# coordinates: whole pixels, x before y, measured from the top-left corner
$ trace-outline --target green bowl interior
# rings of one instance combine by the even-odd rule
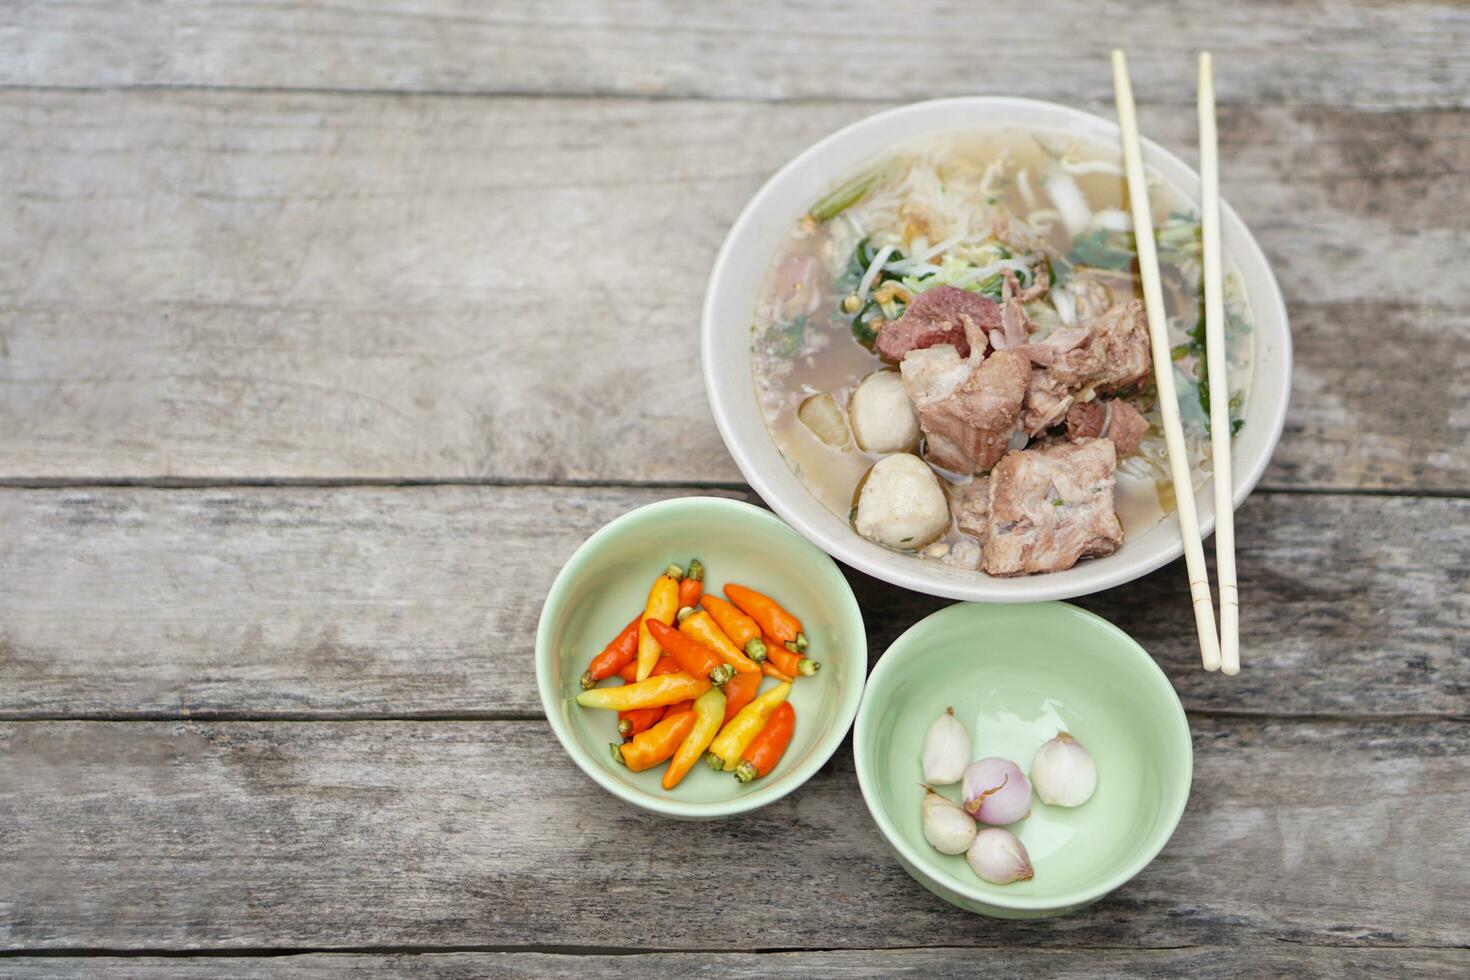
[[[915,866],[941,884],[979,902],[1019,909],[1071,906],[1101,896],[1141,870],[1169,838],[1184,808],[1191,778],[1192,748],[1187,722],[1172,687],[1143,649],[1119,630],[1094,615],[1063,603],[1007,606],[963,604],[950,607],[920,622],[891,645],[871,677],[857,723],[857,764],[865,795],[884,836]],[[1072,809],[1044,805],[1033,795],[1032,815],[1010,828],[1025,844],[1036,870],[1033,880],[1002,886],[987,884],[971,871],[963,856],[943,856],[924,840],[921,822],[921,746],[930,724],[950,705],[972,736],[972,759],[995,755],[1013,760],[1029,775],[1033,752],[1062,729],[1071,733],[1092,753],[1099,770],[1098,789],[1087,803]],[[960,802],[961,784],[935,788],[952,801]]]
[[[639,805],[676,817],[718,817],[750,809],[780,797],[810,777],[836,750],[856,714],[866,671],[866,639],[858,606],[847,583],[833,561],[765,510],[724,498],[694,497],[660,502],[622,516],[589,539],[563,569],[544,605],[537,643],[538,677],[547,713],[560,739],[579,766],[610,791]],[[615,712],[583,708],[572,701],[588,661],[642,609],[652,579],[670,562],[686,567],[693,556],[705,565],[706,590],[717,593],[726,582],[737,582],[769,593],[801,619],[810,643],[809,655],[823,664],[818,674],[796,680],[790,699],[798,718],[792,742],[775,771],[744,786],[729,773],[716,773],[700,762],[672,792],[660,787],[663,765],[637,774],[613,761],[609,745],[618,740]],[[762,691],[778,683],[766,677]]]

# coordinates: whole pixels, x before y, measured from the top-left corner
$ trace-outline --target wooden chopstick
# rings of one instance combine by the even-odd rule
[[[1223,299],[1222,245],[1219,206],[1219,166],[1211,53],[1201,52],[1199,60],[1198,103],[1200,155],[1205,331],[1207,347],[1207,376],[1211,397],[1211,438],[1215,519],[1215,543],[1219,598],[1221,669],[1226,676],[1239,673],[1238,599],[1234,539],[1231,454],[1231,428]]]
[[[1145,171],[1143,164],[1134,102],[1125,56],[1120,49],[1112,53],[1116,101],[1149,331],[1156,384],[1163,422],[1203,667],[1211,672],[1221,666],[1221,656],[1194,498],[1192,480],[1179,413]]]

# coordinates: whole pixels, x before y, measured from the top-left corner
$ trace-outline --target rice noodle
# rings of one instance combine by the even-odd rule
[[[1017,185],[1023,199],[1028,209],[1035,209],[1037,201],[1034,193],[1031,187],[1029,177],[1029,168],[1022,168],[1017,176]]]
[[[1049,297],[1061,320],[1068,327],[1075,326],[1077,322],[1076,300],[1069,287],[1063,286],[1053,286],[1049,292]]]
[[[1063,158],[1059,164],[1071,175],[1080,176],[1094,174],[1103,174],[1120,177],[1124,177],[1124,170],[1119,164],[1101,160],[1077,161]]]
[[[1132,230],[1133,224],[1131,216],[1127,213],[1117,208],[1107,208],[1093,213],[1089,227],[1102,228],[1117,232],[1127,232]]]
[[[1071,175],[1063,170],[1058,169],[1052,171],[1048,176],[1046,188],[1071,236],[1076,237],[1085,231],[1092,216],[1092,212],[1084,195]]]

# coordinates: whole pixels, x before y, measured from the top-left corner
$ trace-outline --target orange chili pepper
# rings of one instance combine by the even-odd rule
[[[703,581],[704,570],[701,562],[697,559],[691,559],[688,570],[685,576],[680,582],[678,593],[678,603],[680,607],[692,607],[699,602],[703,591]]]
[[[751,617],[758,623],[765,634],[776,639],[793,652],[804,653],[808,645],[802,629],[801,622],[768,596],[738,584],[727,584],[723,589],[734,605]]]
[[[783,646],[773,643],[767,646],[768,662],[774,664],[776,668],[785,674],[793,676],[812,676],[820,669],[821,664],[813,659],[791,651]]]
[[[663,674],[679,672],[682,668],[674,658],[665,655],[659,659],[649,676],[657,676]],[[618,671],[616,675],[628,683],[636,681],[636,662],[631,662]]]
[[[742,673],[729,680],[723,689],[726,698],[725,715],[722,725],[727,723],[754,698],[762,682],[762,673]]]
[[[639,617],[635,617],[590,663],[586,672],[582,675],[581,682],[582,689],[591,689],[599,681],[613,675],[628,664],[633,662],[637,652]]]
[[[743,654],[719,628],[708,612],[701,610],[688,615],[679,625],[679,631],[715,653],[723,660],[737,671],[749,673],[759,673],[759,666]]]
[[[690,711],[667,717],[626,744],[610,743],[614,759],[634,771],[642,771],[668,760],[676,751],[694,726],[696,714]]]
[[[777,765],[787,748],[794,732],[795,712],[789,701],[783,701],[772,713],[765,726],[745,750],[742,759],[734,774],[737,780],[744,783],[766,775]]]
[[[724,663],[713,651],[697,642],[684,633],[654,619],[648,619],[644,624],[661,649],[678,661],[685,671],[696,677],[704,677],[717,686],[721,686],[736,672],[735,668]]]
[[[668,712],[666,708],[661,706],[619,711],[617,727],[619,734],[625,738],[634,736],[650,728],[664,717]]]
[[[696,699],[690,699],[670,706],[666,710],[666,714],[674,714],[682,711],[693,710]]]
[[[794,677],[788,675],[773,665],[772,661],[769,658],[761,663],[761,670],[764,675],[788,683],[794,681]]]
[[[722,598],[711,594],[701,597],[700,604],[711,616],[722,631],[752,660],[758,663],[765,658],[767,645],[762,637],[760,628],[756,621]]]

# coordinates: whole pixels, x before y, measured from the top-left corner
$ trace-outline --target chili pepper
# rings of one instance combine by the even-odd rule
[[[795,714],[793,706],[787,701],[777,706],[763,729],[752,741],[743,754],[742,760],[735,772],[735,777],[741,784],[766,775],[779,763],[790,742],[794,732]]]
[[[775,666],[769,658],[761,663],[761,668],[763,675],[788,683],[794,681],[794,677],[785,673]]]
[[[722,631],[752,660],[758,663],[766,657],[766,644],[756,621],[722,598],[711,594],[702,597],[700,603],[711,616]]]
[[[693,702],[694,725],[677,750],[662,778],[662,787],[671,791],[684,777],[715,737],[723,724],[727,700],[725,693],[717,688],[712,688]]]
[[[719,628],[708,612],[700,610],[685,618],[679,627],[679,631],[717,654],[723,661],[731,666],[737,671],[751,673],[759,673],[759,666],[743,654]]]
[[[661,651],[647,629],[647,621],[651,619],[667,624],[672,623],[678,609],[678,583],[684,572],[676,565],[669,565],[655,581],[649,592],[639,631],[637,659],[637,681],[648,679]]]
[[[776,639],[793,652],[804,653],[808,646],[800,621],[768,596],[738,584],[727,584],[723,589],[734,605],[751,617],[758,623],[765,634]]]
[[[722,725],[727,723],[754,698],[762,682],[762,674],[740,672],[725,685],[723,689],[726,699],[725,715]]]
[[[619,711],[669,705],[704,693],[711,685],[707,680],[696,678],[683,671],[649,678],[619,687],[603,687],[581,692],[576,698],[577,703],[584,707],[609,709]]]
[[[610,743],[614,759],[634,771],[643,771],[669,759],[685,739],[695,723],[695,714],[691,712],[682,712],[675,715],[667,716],[657,724],[625,744]]]
[[[767,647],[769,662],[774,664],[778,670],[793,677],[798,675],[809,676],[816,674],[820,668],[821,664],[813,659],[791,651],[783,646],[772,643]]]
[[[634,736],[650,728],[670,712],[664,706],[647,707],[618,712],[618,722],[617,726],[619,734],[625,738]]]
[[[705,677],[714,685],[721,686],[736,673],[735,668],[725,663],[711,650],[680,631],[655,620],[647,620],[645,624],[660,647],[679,662],[685,671],[697,677]]]
[[[791,690],[791,683],[780,684],[757,697],[742,709],[729,724],[725,725],[711,744],[707,758],[710,766],[716,770],[733,771],[740,763],[742,754],[766,723],[776,706],[785,701]]]
[[[678,672],[683,669],[674,658],[665,655],[659,659],[650,675],[654,676]],[[616,676],[620,677],[626,682],[630,683],[636,680],[636,661],[632,661],[617,672]]]
[[[690,561],[688,571],[680,582],[678,593],[678,606],[683,607],[692,607],[699,601],[703,591],[703,583],[704,569],[702,564],[697,558]]]
[[[640,618],[635,617],[590,663],[580,682],[583,689],[591,689],[599,681],[613,675],[629,663],[633,662],[637,652],[637,637]]]
[[[667,714],[674,714],[683,711],[693,710],[694,705],[697,699],[689,699],[669,706],[665,709]]]

